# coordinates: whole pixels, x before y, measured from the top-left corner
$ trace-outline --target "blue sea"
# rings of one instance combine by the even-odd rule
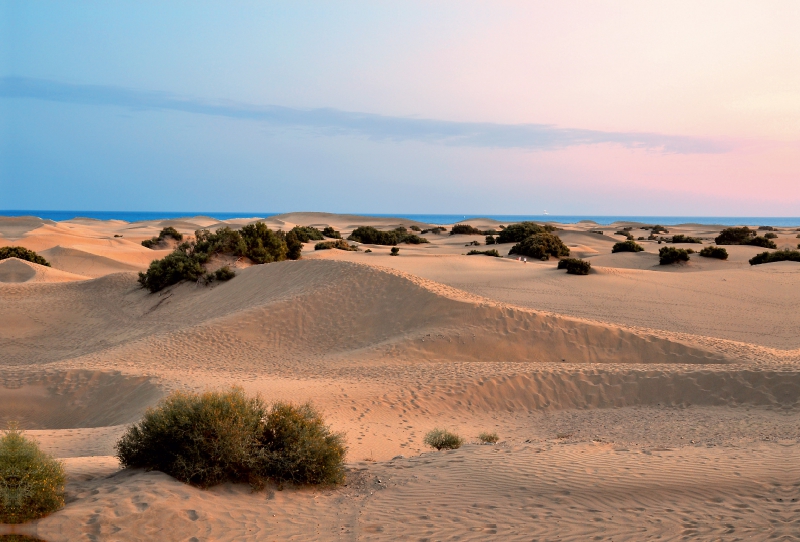
[[[669,216],[601,215],[507,215],[485,214],[413,214],[399,213],[387,214],[365,213],[347,213],[373,217],[396,217],[432,224],[451,224],[461,221],[476,218],[489,218],[504,222],[516,222],[527,220],[544,222],[575,223],[579,221],[593,221],[600,225],[605,225],[617,222],[634,222],[665,225],[694,224],[701,224],[731,226],[738,225],[754,225],[779,227],[800,226],[800,217],[777,217]],[[283,213],[254,211],[250,212],[201,212],[98,211],[29,210],[0,210],[0,216],[35,216],[56,221],[70,220],[76,218],[89,218],[101,220],[119,220],[130,222],[172,219],[202,215],[221,220],[254,217],[264,218]]]

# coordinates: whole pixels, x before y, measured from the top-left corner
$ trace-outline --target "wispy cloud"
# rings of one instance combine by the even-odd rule
[[[536,150],[550,150],[576,146],[608,143],[669,153],[719,153],[731,150],[730,143],[716,140],[642,132],[616,132],[563,128],[542,124],[504,124],[448,121],[387,116],[343,111],[329,108],[301,109],[270,105],[264,106],[236,103],[218,103],[155,91],[143,91],[111,86],[67,84],[49,80],[15,77],[0,77],[0,97],[37,99],[65,103],[123,107],[138,110],[166,110],[263,122],[271,125],[312,129],[328,134],[359,135],[378,140],[417,141],[449,145],[495,148],[516,148]]]

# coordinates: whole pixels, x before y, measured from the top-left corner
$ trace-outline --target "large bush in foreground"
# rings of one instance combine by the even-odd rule
[[[497,239],[497,243],[518,243],[533,235],[544,233],[550,233],[555,231],[555,227],[548,225],[541,225],[527,221],[510,225],[500,231]]]
[[[545,232],[532,235],[512,247],[508,254],[517,254],[534,258],[543,259],[549,259],[550,256],[558,258],[569,256],[570,252],[569,248],[563,243],[559,237],[550,233]]]
[[[123,466],[163,471],[181,481],[201,487],[209,487],[226,481],[248,482],[255,487],[261,486],[266,480],[287,481],[300,484],[333,484],[343,481],[346,449],[343,435],[331,432],[317,412],[309,405],[296,406],[279,402],[269,407],[258,397],[247,397],[239,387],[223,392],[188,393],[174,392],[155,408],[148,410],[140,423],[130,427],[117,444],[117,456]]]
[[[35,252],[20,246],[7,246],[5,247],[0,247],[0,260],[11,258],[16,258],[34,263],[45,266],[50,266],[50,263],[44,258],[39,255]]]
[[[689,253],[687,250],[674,247],[664,247],[659,250],[660,265],[667,265],[680,262],[688,262],[690,258]]]
[[[632,240],[628,240],[623,242],[617,242],[612,248],[612,253],[625,252],[639,252],[645,250],[638,244]]]
[[[64,504],[64,487],[66,479],[62,464],[40,450],[35,442],[24,437],[18,429],[12,427],[0,439],[0,523],[19,523],[40,518],[61,508]]]
[[[778,250],[780,251],[770,252],[766,251],[755,256],[748,261],[752,265],[756,265],[784,261],[789,261],[800,262],[800,251],[796,250]]]

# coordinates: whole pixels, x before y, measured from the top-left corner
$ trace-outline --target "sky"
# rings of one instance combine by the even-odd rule
[[[0,1],[0,209],[263,212],[308,211],[390,213],[618,215],[731,216],[800,216],[800,1],[592,1],[282,2]]]

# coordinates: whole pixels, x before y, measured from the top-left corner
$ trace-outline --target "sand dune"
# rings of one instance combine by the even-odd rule
[[[68,282],[86,280],[90,277],[66,272],[16,258],[8,258],[0,261],[0,283],[47,283]]]
[[[84,275],[94,278],[120,272],[139,272],[142,267],[132,265],[113,259],[72,248],[57,246],[39,253],[45,257],[53,267],[65,271],[75,272],[79,271]]]

